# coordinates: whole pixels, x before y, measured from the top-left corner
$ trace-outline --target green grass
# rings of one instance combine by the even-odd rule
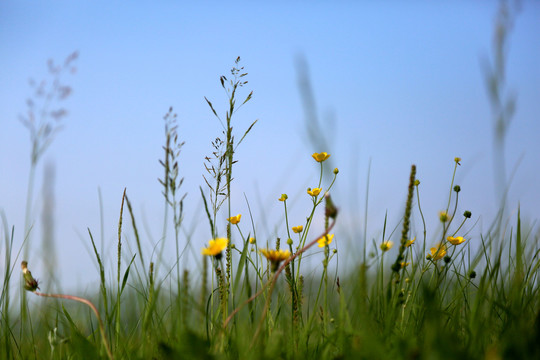
[[[500,217],[474,246],[463,229],[472,214],[456,214],[460,189],[451,178],[448,198],[437,233],[427,234],[421,205],[420,182],[415,178],[416,166],[412,166],[403,217],[399,225],[402,229],[399,245],[384,241],[389,238],[386,218],[382,227],[382,241],[366,245],[356,264],[333,277],[328,271],[340,258],[334,243],[323,239],[339,221],[338,209],[327,194],[339,183],[339,171],[326,169],[323,155],[304,158],[321,169],[308,192],[299,195],[313,200],[303,224],[289,224],[286,193],[281,196],[288,239],[277,239],[265,250],[266,242],[258,239],[251,212],[243,215],[239,222],[218,223],[223,214],[230,219],[237,214],[231,211],[231,187],[236,149],[255,124],[242,131],[238,142],[233,131],[234,117],[238,109],[252,98],[252,92],[236,103],[247,82],[238,58],[229,78],[221,77],[220,82],[227,95],[225,117],[220,117],[212,102],[207,99],[208,105],[223,127],[223,139],[214,140],[212,154],[207,157],[205,183],[200,192],[211,233],[217,239],[219,227],[226,227],[227,236],[222,246],[209,244],[206,256],[198,255],[197,267],[182,269],[180,259],[193,254],[186,250],[190,241],[181,230],[184,212],[178,161],[182,144],[176,132],[176,118],[171,109],[165,117],[165,139],[163,165],[164,222],[162,240],[174,239],[177,262],[171,264],[162,262],[163,245],[156,250],[157,254],[143,253],[135,214],[126,191],[119,199],[117,262],[115,268],[108,269],[89,229],[88,236],[98,268],[99,287],[82,298],[69,294],[49,294],[40,292],[32,274],[26,270],[20,286],[42,297],[18,296],[10,292],[10,284],[19,281],[18,263],[22,249],[13,249],[14,231],[2,215],[4,267],[2,294],[0,298],[1,320],[0,359],[77,359],[100,358],[133,359],[223,358],[238,359],[316,358],[325,359],[527,359],[540,358],[539,238],[522,225],[519,211],[510,230],[502,230]],[[128,226],[133,232],[136,244],[135,255],[128,255],[122,245],[123,233]],[[324,214],[323,233],[316,233],[312,229],[319,213]],[[423,225],[418,232],[411,225],[411,216],[419,216]],[[463,236],[466,241],[458,245],[449,243],[448,236]],[[306,265],[305,256],[320,265],[317,273]],[[174,226],[174,235],[166,234],[171,221]],[[460,158],[454,160],[454,175],[459,168]],[[389,248],[398,248],[397,257]],[[41,286],[50,280],[41,278]],[[20,307],[12,300],[20,298]]]

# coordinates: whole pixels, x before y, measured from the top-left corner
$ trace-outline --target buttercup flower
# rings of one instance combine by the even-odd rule
[[[321,188],[312,188],[314,189],[308,188],[307,191],[308,194],[315,197],[316,196],[320,194],[321,190]]]
[[[303,226],[301,225],[297,226],[293,226],[292,229],[294,233],[301,233],[303,229]]]
[[[288,198],[287,194],[281,194],[281,197],[277,200],[282,201],[284,201],[288,199]]]
[[[280,263],[290,257],[291,254],[290,251],[286,250],[285,251],[280,249],[279,250],[271,249],[261,249],[260,251],[263,256],[264,256],[271,262],[271,266],[272,272],[275,272],[278,268]]]
[[[448,213],[445,211],[440,211],[439,213],[439,217],[440,221],[444,223],[448,221],[449,217],[448,218]]]
[[[239,215],[233,216],[227,219],[230,223],[234,225],[239,223],[241,218],[241,214],[237,214]]]
[[[322,162],[329,158],[330,156],[330,154],[325,153],[327,152],[324,152],[320,153],[315,153],[311,156],[318,162]]]
[[[447,238],[448,242],[449,242],[453,245],[459,245],[466,241],[467,240],[462,237],[461,236],[457,237],[448,236]]]
[[[384,252],[388,251],[389,250],[393,247],[393,242],[388,240],[387,241],[383,241],[380,245],[380,249]]]
[[[436,247],[432,247],[430,250],[430,254],[428,254],[428,258],[436,261],[442,258],[446,255],[446,247],[444,244],[440,244]]]
[[[254,237],[250,237],[249,239],[249,243],[251,244],[255,244],[256,243],[256,239]]]
[[[460,157],[455,157],[454,161],[459,165],[462,165],[460,164],[461,158]]]
[[[201,252],[202,256],[203,255],[213,256],[219,259],[223,250],[227,247],[228,242],[228,238],[217,238],[209,241],[209,245],[207,248],[203,248]]]
[[[403,268],[407,267],[410,263],[408,262],[401,262],[400,264],[402,269]]]
[[[413,243],[414,245],[414,243],[416,239],[416,237],[413,237],[415,238],[406,241],[405,246],[406,247],[410,247]]]
[[[317,239],[318,245],[318,247],[322,248],[331,243],[333,239],[334,235],[335,234],[327,234],[319,239],[318,241]]]

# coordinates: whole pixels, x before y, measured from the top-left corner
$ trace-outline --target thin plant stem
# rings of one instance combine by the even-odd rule
[[[328,234],[335,225],[335,219],[326,230],[320,236],[316,238],[299,250],[285,261],[278,269],[267,283],[263,285],[261,289],[255,294],[244,302],[240,306],[233,310],[224,323],[223,325],[224,329],[230,321],[234,316],[237,313],[247,304],[262,294],[265,289],[270,285],[273,287],[280,273],[284,270],[287,265],[316,243],[319,239]],[[269,298],[267,298],[267,304],[265,307],[265,311],[263,311],[263,320],[267,311],[268,307]]]
[[[59,294],[52,294],[42,293],[34,290],[34,294],[44,297],[55,298],[59,298],[63,299],[76,301],[85,304],[90,307],[96,316],[98,323],[102,339],[109,359],[113,360],[114,358],[109,345],[105,332],[103,323],[100,315],[97,309],[94,304],[90,301],[84,298],[76,296],[71,295]]]

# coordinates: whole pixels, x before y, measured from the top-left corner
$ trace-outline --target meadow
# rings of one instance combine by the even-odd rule
[[[180,171],[182,139],[178,133],[176,115],[171,108],[164,117],[165,134],[160,181],[164,207],[164,236],[175,244],[177,262],[162,262],[164,247],[155,248],[156,255],[143,252],[144,239],[127,190],[122,194],[118,217],[118,237],[115,267],[108,267],[90,229],[87,234],[98,270],[99,288],[83,295],[47,292],[47,274],[32,274],[31,251],[31,221],[27,219],[24,247],[14,249],[15,231],[2,216],[4,265],[2,294],[0,299],[1,323],[0,357],[4,359],[209,359],[213,358],[248,359],[314,358],[327,359],[540,359],[540,302],[539,285],[540,251],[534,226],[522,223],[519,211],[508,225],[504,202],[497,217],[473,247],[469,240],[474,218],[471,211],[457,212],[461,188],[453,181],[464,159],[448,159],[454,175],[448,181],[448,198],[438,215],[439,223],[433,233],[428,233],[422,210],[421,183],[416,177],[416,166],[412,164],[401,222],[390,226],[384,218],[380,239],[365,243],[356,263],[335,273],[329,269],[339,261],[333,229],[340,220],[340,206],[331,199],[332,190],[340,185],[339,169],[326,168],[325,161],[333,155],[319,148],[298,161],[311,162],[320,172],[303,194],[276,194],[275,200],[283,206],[285,238],[259,238],[251,213],[235,214],[230,203],[237,149],[257,122],[238,132],[233,127],[236,112],[253,97],[247,86],[247,75],[238,58],[230,73],[218,80],[227,95],[224,114],[220,114],[208,98],[207,105],[224,130],[221,137],[212,141],[213,151],[205,160],[206,172],[200,194],[212,238],[198,253],[200,267],[184,268],[179,259],[193,254],[185,251],[183,177]],[[34,169],[55,134],[55,118],[41,123],[29,117],[25,124],[32,132],[32,162],[28,189],[32,189]],[[287,203],[290,196],[306,196],[312,201],[303,223],[289,223]],[[58,83],[48,93],[52,99],[70,96],[68,88]],[[128,256],[124,234],[129,229],[137,250]],[[53,76],[69,70],[76,53],[53,72]],[[395,230],[401,234],[399,243],[387,240]],[[308,254],[318,270],[313,272],[306,264]],[[421,221],[419,226],[410,226],[413,215]],[[220,237],[218,229],[225,229],[226,237]],[[50,113],[61,119],[61,110]],[[173,233],[165,231],[172,223]],[[12,291],[14,283],[20,292]]]

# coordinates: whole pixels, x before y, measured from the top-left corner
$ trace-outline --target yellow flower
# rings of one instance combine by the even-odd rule
[[[217,238],[209,241],[209,245],[207,248],[203,248],[201,252],[202,254],[203,255],[214,256],[218,258],[221,256],[221,252],[226,248],[228,243],[228,239],[226,238]]]
[[[415,238],[406,241],[405,246],[406,247],[410,247],[413,243],[414,245],[414,243],[416,239],[416,237],[413,237]]]
[[[293,226],[292,229],[294,233],[301,233],[303,229],[303,226],[301,225],[297,226]]]
[[[462,165],[460,164],[461,158],[460,157],[455,157],[454,161],[459,165]]]
[[[380,245],[380,249],[384,252],[388,251],[389,250],[393,247],[393,242],[388,240],[387,241],[383,241]]]
[[[444,257],[446,254],[446,247],[445,245],[441,243],[442,244],[438,244],[437,247],[432,247],[430,250],[430,254],[428,254],[428,258],[435,260],[435,261],[440,259]]]
[[[321,188],[312,188],[314,189],[308,188],[307,191],[308,194],[315,197],[316,196],[320,194],[321,190]]]
[[[407,267],[410,263],[408,262],[401,262],[400,264],[402,269],[403,268]]]
[[[230,223],[234,225],[239,223],[241,218],[241,214],[237,214],[239,215],[233,216],[227,219]]]
[[[318,244],[318,247],[322,248],[331,243],[333,239],[334,235],[335,234],[328,234],[324,236],[317,240]]]
[[[254,237],[250,237],[249,239],[249,243],[251,244],[255,244],[256,243],[256,239]]]
[[[281,194],[281,197],[277,200],[282,201],[284,201],[288,199],[288,198],[287,194]]]
[[[261,249],[260,251],[266,258],[272,262],[280,262],[287,259],[291,254],[289,250],[285,250],[279,249],[280,250],[270,249]]]
[[[459,245],[466,241],[467,240],[462,237],[461,236],[457,237],[448,236],[447,238],[448,242],[449,242],[453,245]]]
[[[271,266],[272,272],[275,272],[278,268],[280,263],[285,260],[289,258],[291,254],[290,251],[286,250],[285,251],[280,249],[279,250],[269,249],[260,249],[260,252],[271,262]]]
[[[327,152],[324,152],[320,153],[315,153],[311,156],[318,162],[322,162],[329,158],[330,156],[330,154],[325,153]]]
[[[448,218],[448,213],[445,211],[440,211],[439,213],[439,217],[440,221],[444,223],[447,222],[449,217]]]

